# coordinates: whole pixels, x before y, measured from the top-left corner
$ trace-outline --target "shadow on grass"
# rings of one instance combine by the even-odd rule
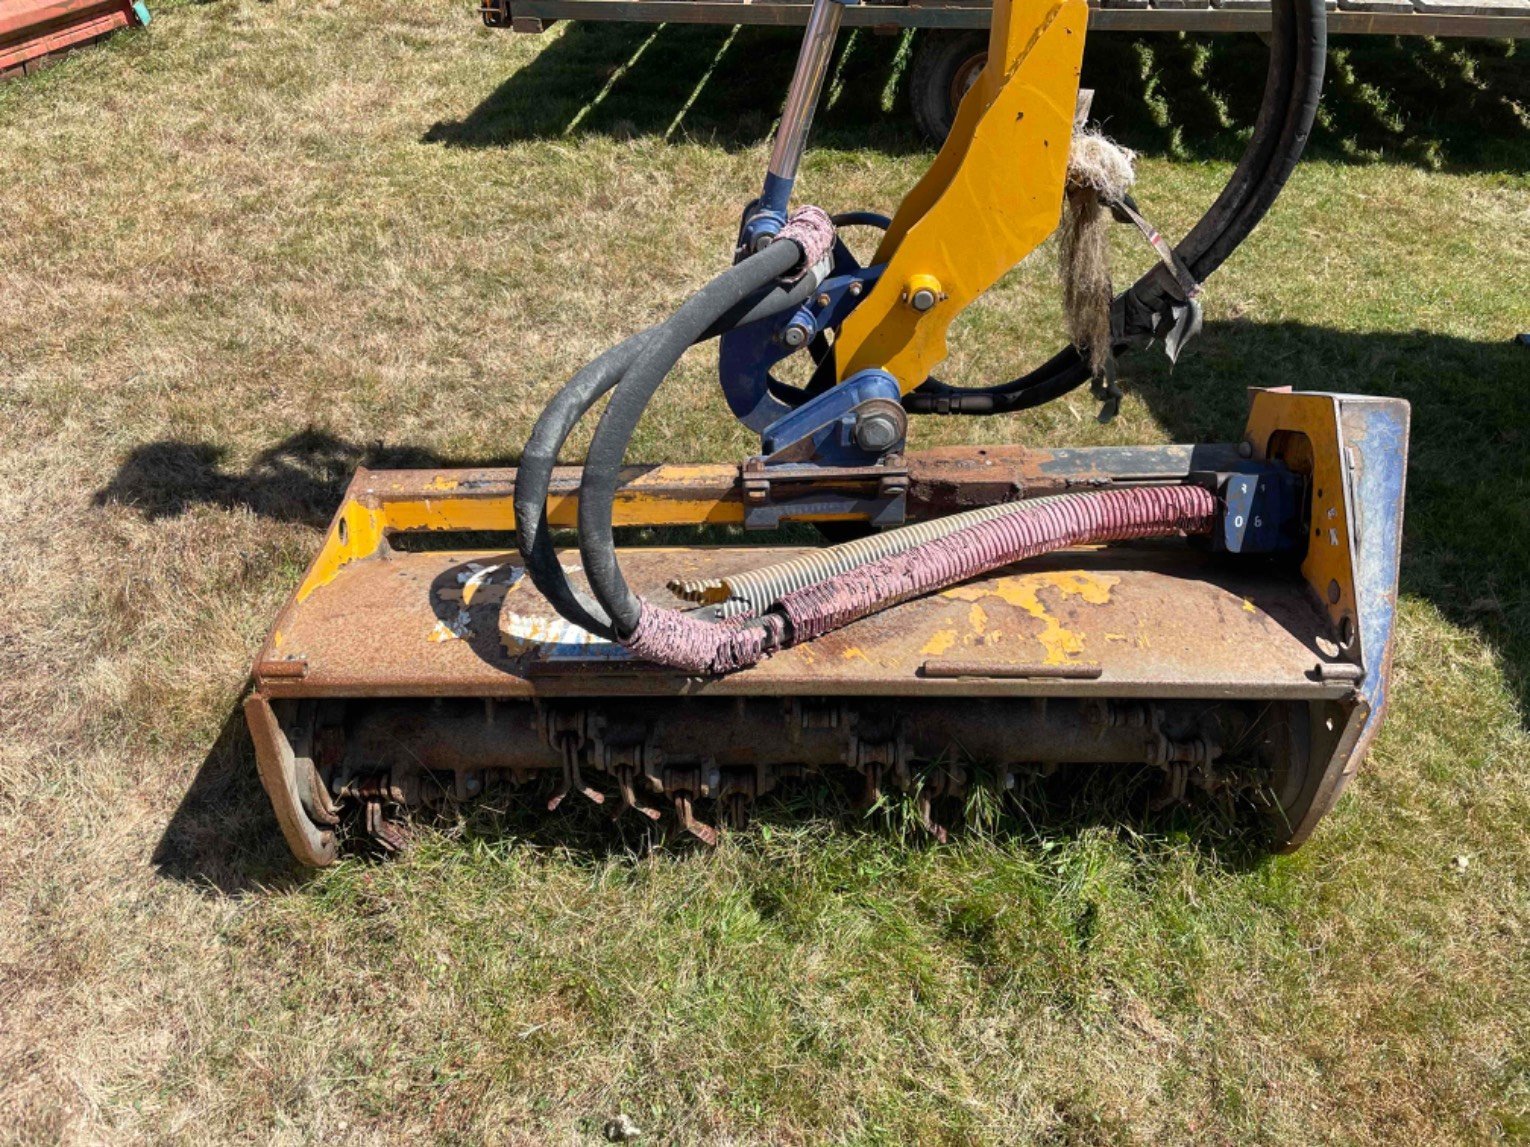
[[[196,505],[246,509],[269,519],[322,526],[330,521],[357,466],[381,469],[479,467],[513,464],[514,458],[468,460],[446,456],[424,447],[353,443],[319,429],[307,428],[265,449],[243,472],[225,469],[226,450],[216,445],[172,439],[142,444],[130,453],[110,482],[94,494],[94,505],[128,505],[150,520],[177,516]]]
[[[730,149],[750,147],[768,136],[791,77],[800,36],[796,29],[574,23],[459,120],[436,123],[424,140],[456,147],[496,147],[522,140],[584,135],[694,137]],[[1360,162],[1382,159],[1445,169],[1521,172],[1530,166],[1530,70],[1515,42],[1354,36],[1334,38],[1321,118],[1308,154]],[[1091,37],[1082,83],[1095,90],[1094,113],[1112,136],[1147,156],[1236,160],[1257,112],[1267,52],[1255,35],[1108,34]],[[906,109],[912,41],[857,29],[842,36],[814,127],[814,147],[871,148],[894,154],[926,149]]]
[[[255,891],[296,886],[304,880],[304,873],[288,851],[270,802],[258,779],[252,745],[239,707],[233,708],[156,845],[151,859],[160,875],[231,897]]]
[[[574,22],[460,120],[438,122],[427,131],[423,141],[470,148],[500,146],[520,140],[578,136],[694,138],[731,150],[749,147],[768,137],[791,79],[801,35],[793,29]],[[883,106],[903,107],[908,55],[907,38],[855,30],[842,34],[813,130],[816,145],[835,147],[872,147],[892,154],[924,148],[906,115],[885,116]]]

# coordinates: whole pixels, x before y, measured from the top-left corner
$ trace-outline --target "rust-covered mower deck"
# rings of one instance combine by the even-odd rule
[[[565,621],[534,589],[514,549],[452,548],[457,534],[513,530],[513,470],[358,472],[313,564],[260,651],[246,708],[262,779],[294,855],[308,865],[331,863],[349,817],[388,850],[402,843],[398,819],[412,808],[472,799],[493,783],[541,780],[544,803],[598,802],[618,815],[674,819],[705,842],[716,840],[716,822],[741,823],[754,799],[805,774],[842,770],[871,802],[884,790],[903,790],[936,836],[944,836],[940,808],[980,773],[1002,787],[1022,769],[1127,764],[1159,769],[1167,801],[1200,789],[1257,805],[1277,848],[1302,843],[1359,766],[1385,707],[1392,644],[1408,416],[1401,400],[1256,391],[1244,441],[1228,445],[1038,451],[1011,447],[939,450],[906,458],[909,521],[1063,492],[1188,485],[1222,474],[1215,537],[1074,548],[996,570],[864,617],[730,675],[698,676],[654,665]],[[626,472],[613,514],[617,525],[731,525],[745,522],[748,475],[736,467],[654,466]],[[647,599],[682,609],[695,605],[676,596],[794,556],[800,549],[739,546],[624,549],[622,567]],[[1236,553],[1218,542],[1254,526],[1236,483],[1273,463],[1296,478],[1299,543],[1279,553]],[[574,523],[578,471],[558,474],[548,512],[553,527]]]

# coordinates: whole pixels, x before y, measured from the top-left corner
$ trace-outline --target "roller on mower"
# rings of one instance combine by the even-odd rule
[[[1277,849],[1302,843],[1357,769],[1384,715],[1393,639],[1409,408],[1399,399],[1256,390],[1241,439],[1226,444],[1052,449],[999,446],[907,451],[909,416],[995,416],[1034,407],[1090,383],[1104,417],[1115,411],[1117,357],[1159,341],[1172,358],[1200,331],[1200,286],[1264,216],[1298,160],[1315,116],[1325,48],[1324,0],[1276,0],[1264,101],[1245,154],[1213,206],[1174,247],[1147,222],[1131,195],[1132,157],[1090,128],[1078,79],[1088,17],[1086,0],[998,0],[986,58],[933,165],[892,215],[790,206],[792,189],[842,13],[839,0],[815,0],[760,195],[744,209],[731,266],[658,325],[638,332],[586,365],[546,405],[515,470],[357,471],[316,558],[260,650],[246,707],[260,773],[292,851],[307,865],[329,864],[348,835],[400,848],[409,810],[470,800],[494,785],[528,786],[549,811],[580,801],[647,822],[666,818],[708,844],[776,786],[817,773],[841,773],[867,804],[897,793],[942,840],[974,785],[1009,787],[1024,770],[1122,765],[1157,771],[1164,803],[1200,791],[1256,819]],[[954,317],[1056,230],[1059,223],[1069,346],[1026,375],[995,386],[961,386],[935,379]],[[629,464],[628,441],[651,398],[689,346],[715,337],[727,407],[762,443],[741,465]],[[839,544],[616,546],[617,527],[714,527],[773,532],[790,523],[815,523]],[[1152,271],[1113,295],[1104,258],[1113,221],[1137,228],[1156,253]],[[606,398],[582,469],[556,464],[573,428]],[[882,232],[874,257],[861,264],[838,234],[855,226]],[[806,356],[805,386],[787,385],[775,373],[789,356]],[[484,547],[484,533],[507,532],[504,549]]]

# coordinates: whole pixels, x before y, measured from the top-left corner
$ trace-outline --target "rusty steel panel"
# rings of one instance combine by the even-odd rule
[[[311,866],[324,866],[334,861],[338,848],[335,834],[315,824],[301,807],[293,748],[268,698],[256,691],[244,701],[244,712],[255,750],[259,778],[270,799],[282,833],[295,857],[302,863]]]
[[[936,448],[907,454],[909,519],[923,519],[990,504],[1055,493],[1153,481],[1177,482],[1193,471],[1228,469],[1237,459],[1236,446],[1102,447],[1052,450],[1010,446]],[[389,531],[513,529],[514,470],[505,467],[455,470],[357,470],[345,499],[385,513]],[[618,525],[738,524],[744,521],[744,504],[738,466],[719,464],[665,464],[624,466],[618,488],[614,519]],[[578,467],[557,467],[550,483],[548,514],[552,526],[577,525],[577,497],[582,470]]]
[[[1051,695],[1296,699],[1345,696],[1354,683],[1322,678],[1315,667],[1330,660],[1318,646],[1327,624],[1301,578],[1226,562],[1182,544],[1073,550],[1010,568],[870,617],[725,678],[701,681],[637,661],[565,623],[535,591],[513,552],[391,552],[352,562],[300,602],[288,604],[257,662],[257,685],[271,697],[451,696],[904,695],[1004,696]],[[657,548],[623,550],[622,564],[635,588],[660,603],[680,605],[663,587],[669,579],[715,576],[794,556],[802,550],[775,547]],[[1011,676],[1015,664],[1030,667],[1028,677]],[[961,674],[944,674],[943,660],[959,666]],[[577,551],[567,551],[565,562],[577,566]]]

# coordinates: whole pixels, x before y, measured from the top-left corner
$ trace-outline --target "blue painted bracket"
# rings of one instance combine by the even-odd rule
[[[902,452],[902,433],[893,441],[873,450],[857,445],[854,434],[858,411],[868,402],[879,399],[900,406],[901,391],[896,379],[882,371],[868,370],[860,372],[787,414],[769,426],[762,434],[762,448],[768,467],[775,457],[790,454],[790,462],[852,467],[874,465],[886,454]]]
[[[728,333],[720,341],[719,374],[724,395],[733,414],[748,428],[760,433],[794,409],[772,393],[771,367],[795,352],[805,349],[826,330],[837,328],[878,281],[885,267],[862,268],[856,265],[841,244],[836,244],[835,266],[812,299],[797,309]]]
[[[1337,394],[1343,446],[1347,452],[1353,504],[1364,515],[1356,523],[1354,549],[1358,626],[1365,671],[1359,691],[1365,703],[1358,728],[1346,730],[1346,749],[1351,762],[1338,786],[1341,791],[1372,743],[1382,721],[1391,683],[1411,406],[1402,399]]]
[[[1231,553],[1258,554],[1300,551],[1305,544],[1305,482],[1282,464],[1240,459],[1236,464],[1215,473],[1216,491],[1223,508],[1220,526],[1210,540],[1213,549]]]

